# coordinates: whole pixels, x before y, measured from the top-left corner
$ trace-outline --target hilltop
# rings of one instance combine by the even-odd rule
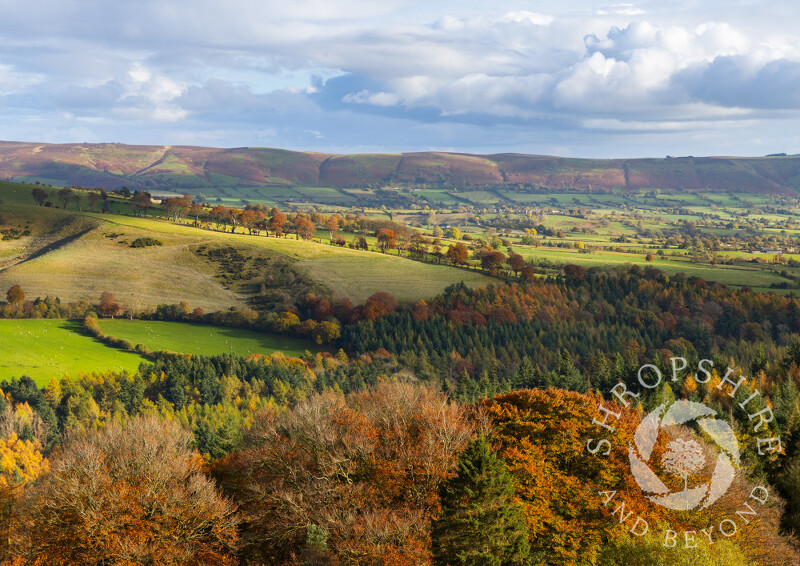
[[[43,144],[20,142],[0,142],[0,179],[61,185],[140,189],[235,197],[263,188],[272,193],[283,191],[282,200],[309,200],[334,204],[350,204],[354,195],[337,193],[332,189],[393,186],[464,190],[513,188],[526,190],[567,189],[595,192],[614,190],[664,189],[726,191],[761,193],[794,193],[800,189],[800,156],[738,157],[692,157],[633,159],[578,159],[549,156],[513,154],[478,155],[433,152],[339,155],[268,148],[219,148],[184,146],[152,146],[113,144]],[[331,188],[330,194],[316,194],[309,198],[302,188]]]

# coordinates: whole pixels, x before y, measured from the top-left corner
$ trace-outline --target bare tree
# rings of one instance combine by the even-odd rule
[[[162,421],[155,417],[130,419],[125,426],[117,422],[110,423],[104,430],[76,433],[65,442],[64,449],[53,458],[50,472],[32,487],[23,502],[28,554],[32,562],[53,565],[82,564],[224,564],[232,564],[237,540],[237,521],[233,505],[219,495],[213,483],[201,472],[201,457],[190,448],[191,434],[174,422]]]

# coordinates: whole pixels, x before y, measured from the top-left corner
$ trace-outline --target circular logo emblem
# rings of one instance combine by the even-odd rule
[[[724,421],[716,419],[717,412],[699,403],[679,399],[671,405],[663,404],[647,415],[636,430],[634,437],[634,445],[629,445],[629,457],[632,473],[639,486],[651,501],[668,509],[685,511],[709,507],[727,492],[735,476],[735,466],[739,465],[740,457],[738,443],[731,427]],[[694,422],[710,437],[720,450],[710,481],[690,488],[690,479],[706,466],[706,455],[701,444],[695,440],[674,439],[668,442],[661,460],[661,469],[669,475],[683,480],[683,491],[672,492],[652,469],[650,462],[660,431],[669,426],[688,425]]]

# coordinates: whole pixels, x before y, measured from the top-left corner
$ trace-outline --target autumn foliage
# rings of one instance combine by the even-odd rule
[[[9,304],[13,305],[17,305],[21,303],[25,300],[25,293],[17,283],[7,290],[7,300]]]
[[[201,471],[199,456],[189,448],[190,435],[176,424],[153,417],[132,419],[125,426],[113,421],[102,431],[75,435],[51,461],[51,471],[26,493],[18,517],[20,534],[18,552],[35,564],[60,565],[89,564],[215,564],[232,564],[237,540],[237,521],[232,504],[219,495],[215,486]]]
[[[438,484],[454,472],[457,459],[473,432],[464,410],[449,402],[441,393],[408,384],[382,383],[374,388],[345,398],[332,394],[319,395],[297,406],[290,414],[266,413],[256,422],[245,443],[251,447],[228,458],[218,466],[218,475],[242,507],[244,552],[258,563],[281,564],[299,563],[303,556],[312,552],[335,564],[365,564],[422,565],[430,563],[429,523],[438,510]]]
[[[586,449],[586,440],[598,434],[591,422],[596,414],[597,398],[560,390],[551,389],[519,391],[505,394],[483,404],[492,421],[496,448],[517,481],[517,495],[524,502],[532,555],[547,558],[546,564],[576,563],[582,556],[590,561],[600,555],[603,543],[614,533],[614,525],[607,517],[597,491],[615,486],[620,478],[618,462],[593,456]],[[633,431],[630,426],[617,428],[614,442],[619,452]]]
[[[0,400],[0,563],[29,564],[227,564],[424,566],[501,565],[657,566],[681,563],[655,540],[664,528],[698,531],[722,517],[735,515],[754,487],[746,468],[709,513],[686,514],[662,509],[645,498],[630,472],[628,446],[644,413],[670,396],[666,389],[626,408],[593,392],[583,394],[554,388],[521,390],[485,397],[475,405],[459,406],[434,385],[420,385],[386,348],[349,360],[343,352],[300,359],[281,355],[238,357],[167,356],[131,375],[106,373],[54,380],[42,391],[28,378],[5,383]],[[778,528],[782,510],[778,493],[736,537],[698,550],[696,566],[748,566],[747,555],[773,565],[796,563],[797,551]],[[714,396],[718,374],[707,384],[695,382],[690,393],[710,406],[722,401]],[[593,423],[601,405],[618,414],[612,433]],[[326,317],[345,306],[309,299],[303,307]],[[587,452],[587,439],[606,438],[612,447],[607,456]],[[639,516],[652,526],[647,538],[637,539],[628,531]],[[426,320],[439,305],[418,302],[413,319]],[[708,442],[686,426],[680,436],[710,450]],[[667,445],[658,441],[652,460],[669,463]],[[599,491],[619,493],[609,505]],[[758,378],[758,388],[769,391],[766,379]],[[677,478],[676,490],[685,488],[685,479]],[[790,355],[800,357],[800,343]],[[789,372],[800,371],[792,360]]]

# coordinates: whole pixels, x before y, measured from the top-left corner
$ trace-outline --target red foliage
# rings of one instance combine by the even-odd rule
[[[369,320],[374,320],[379,317],[387,315],[393,312],[397,307],[397,301],[394,296],[387,292],[377,292],[368,298],[364,306],[364,317]]]

